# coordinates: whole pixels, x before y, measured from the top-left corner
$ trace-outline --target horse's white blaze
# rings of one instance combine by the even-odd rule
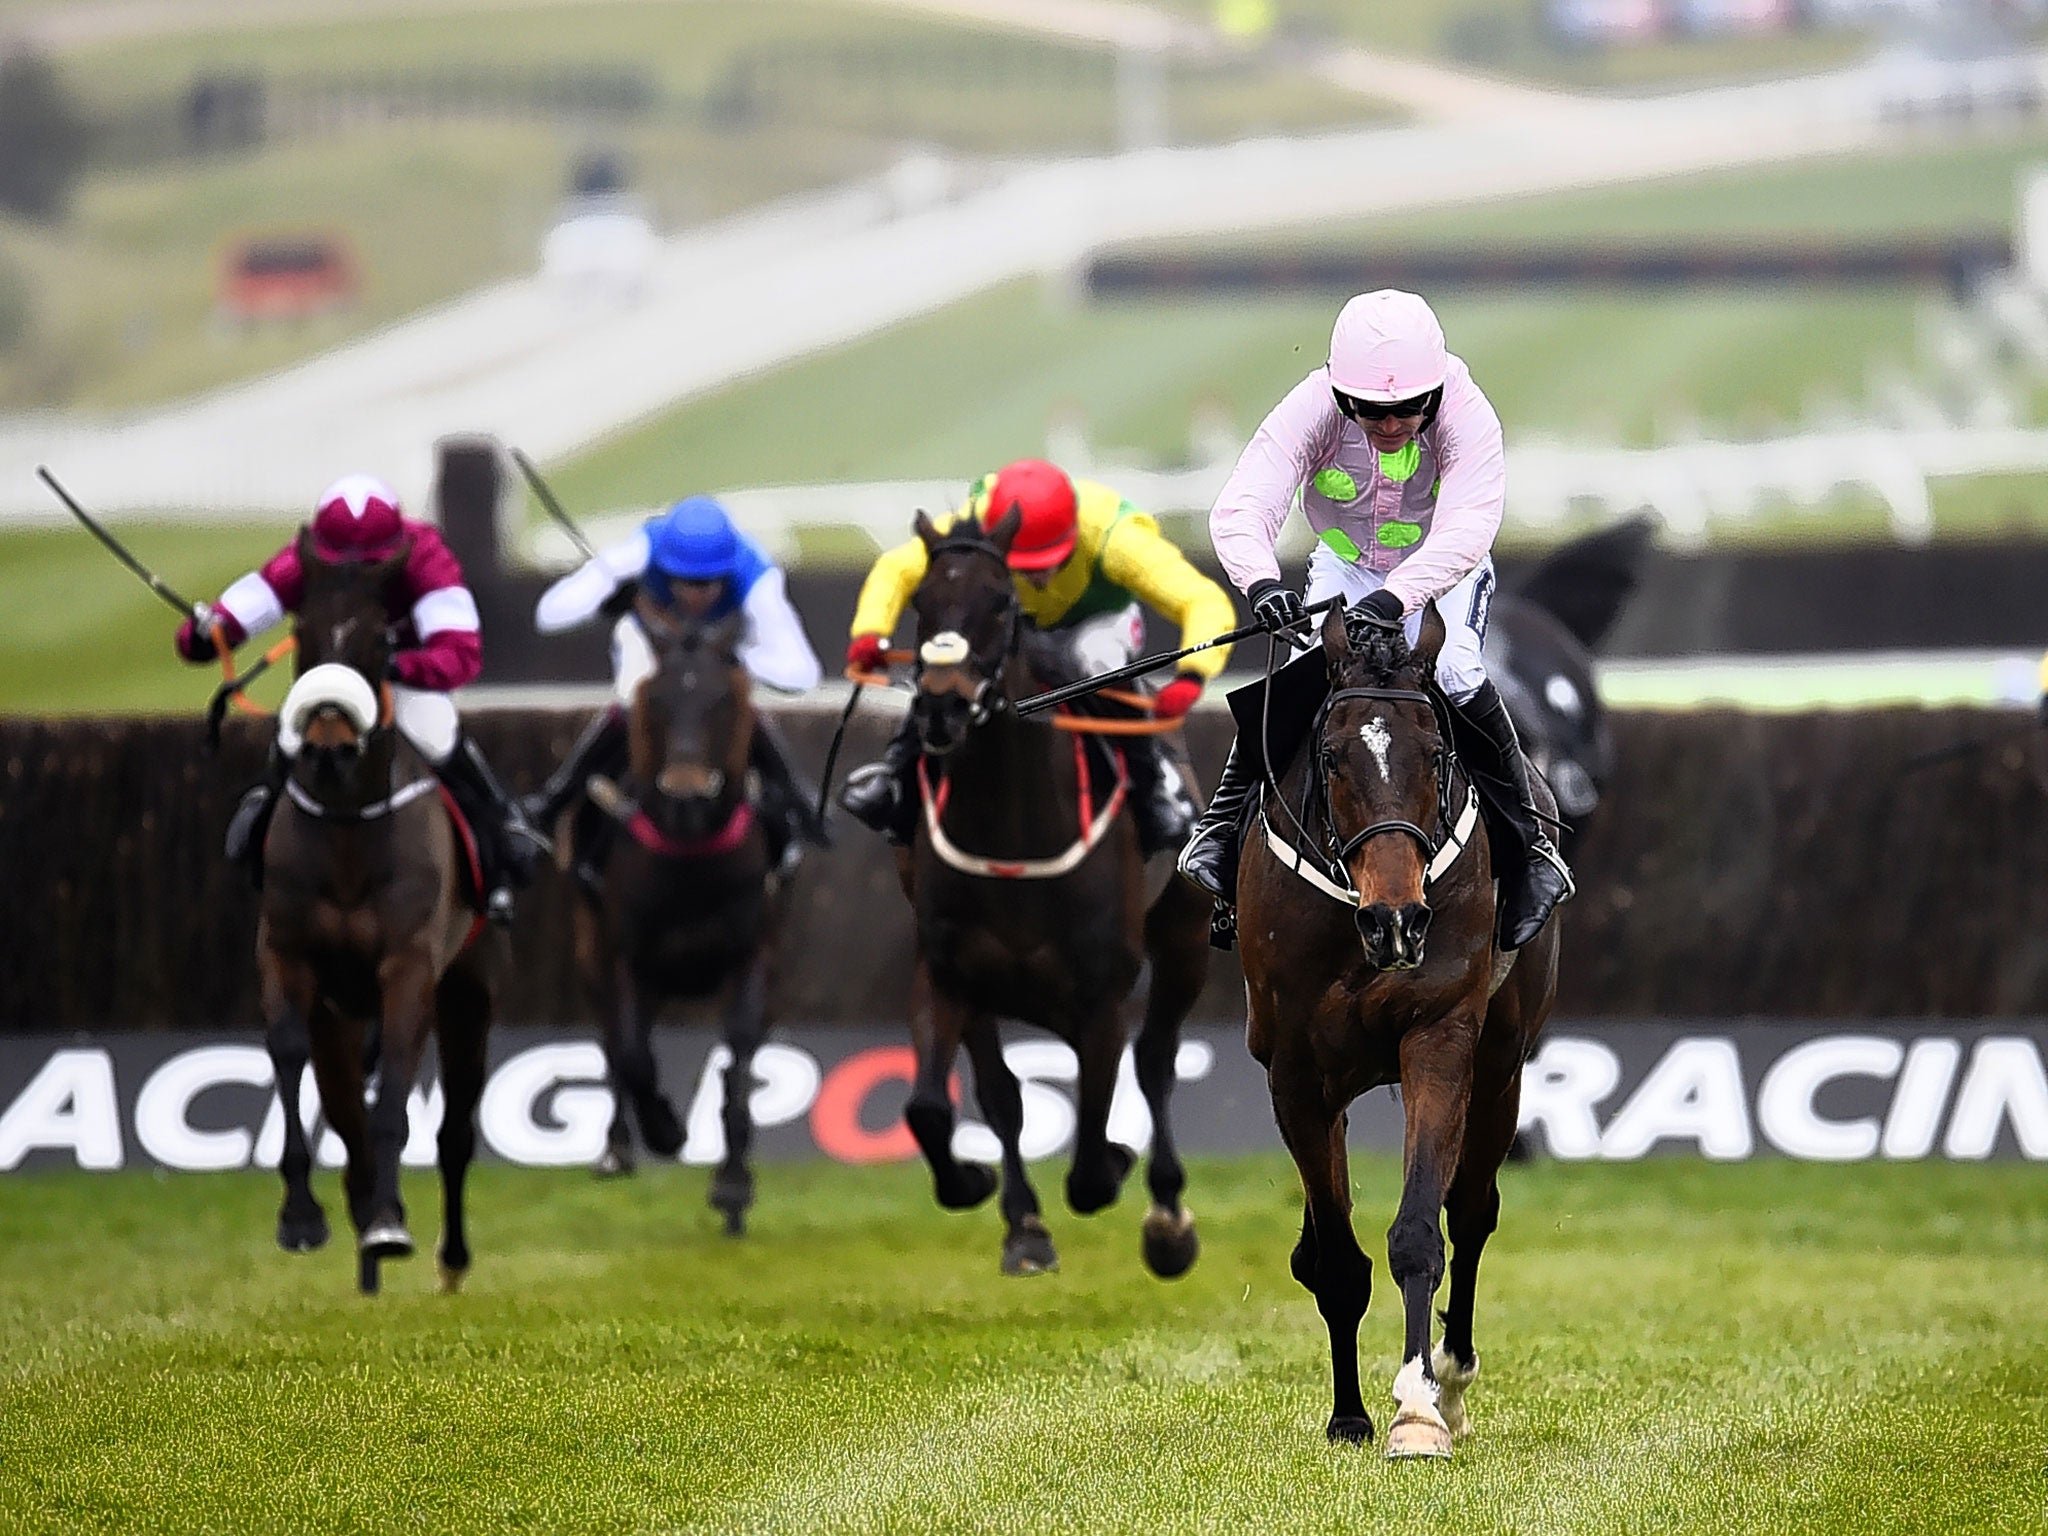
[[[946,666],[963,664],[971,654],[971,647],[964,635],[954,631],[946,631],[932,637],[920,646],[919,657],[926,666]]]
[[[1391,782],[1388,754],[1391,741],[1391,733],[1383,718],[1375,717],[1360,728],[1360,738],[1372,754],[1384,782]]]

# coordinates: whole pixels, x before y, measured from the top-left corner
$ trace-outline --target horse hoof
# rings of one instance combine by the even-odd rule
[[[415,1246],[409,1232],[402,1223],[390,1221],[377,1222],[363,1231],[359,1239],[359,1251],[365,1258],[378,1261],[407,1258],[413,1255]]]
[[[1452,1454],[1453,1439],[1451,1430],[1436,1409],[1425,1407],[1402,1408],[1389,1429],[1385,1449],[1386,1459],[1449,1459]]]
[[[330,1229],[323,1210],[316,1205],[309,1214],[280,1213],[277,1231],[277,1243],[282,1250],[293,1253],[307,1253],[323,1248],[330,1239]]]
[[[1329,1441],[1334,1444],[1364,1445],[1372,1442],[1374,1435],[1374,1428],[1369,1415],[1353,1416],[1333,1416],[1327,1427],[1326,1434]]]
[[[1476,1354],[1469,1368],[1439,1345],[1433,1354],[1432,1367],[1440,1386],[1439,1409],[1454,1441],[1464,1439],[1471,1433],[1471,1419],[1465,1404],[1466,1392],[1479,1375],[1479,1362]]]
[[[608,1146],[593,1168],[594,1175],[601,1179],[629,1176],[635,1172],[636,1165],[630,1150],[622,1146]]]
[[[1021,1277],[1058,1271],[1058,1257],[1049,1233],[1036,1217],[1026,1217],[1007,1235],[1003,1249],[1001,1267],[1003,1275]]]
[[[950,1178],[942,1177],[935,1180],[935,1193],[939,1204],[946,1209],[963,1210],[978,1206],[995,1193],[999,1185],[998,1176],[993,1169],[978,1163],[956,1164],[956,1170]]]
[[[438,1264],[438,1278],[440,1292],[445,1295],[459,1294],[467,1274],[468,1266],[455,1267],[448,1264],[444,1259]]]
[[[662,1096],[656,1096],[642,1107],[640,1117],[642,1135],[650,1151],[661,1158],[672,1159],[680,1153],[684,1143],[684,1129],[668,1100]]]
[[[1191,1212],[1183,1208],[1177,1213],[1155,1204],[1148,1213],[1142,1225],[1142,1249],[1145,1262],[1154,1275],[1163,1279],[1177,1278],[1190,1270],[1199,1253],[1199,1242]]]

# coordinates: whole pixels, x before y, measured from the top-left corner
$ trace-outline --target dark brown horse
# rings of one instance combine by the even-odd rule
[[[978,1101],[1002,1148],[1003,1271],[1015,1275],[1054,1268],[1058,1259],[1021,1156],[1022,1100],[1019,1081],[1005,1062],[996,1020],[1015,1017],[1049,1030],[1074,1048],[1079,1068],[1077,1129],[1066,1197],[1075,1211],[1089,1214],[1115,1201],[1135,1155],[1107,1138],[1107,1122],[1127,1035],[1125,1002],[1147,957],[1153,973],[1134,1064],[1154,1124],[1142,1252],[1156,1275],[1178,1276],[1194,1262],[1198,1247],[1192,1216],[1180,1203],[1185,1176],[1170,1134],[1169,1103],[1181,1025],[1206,977],[1207,902],[1177,878],[1152,897],[1130,818],[1090,804],[1084,773],[1098,785],[1111,775],[1080,756],[1073,736],[1015,713],[1011,703],[1041,686],[1022,640],[1027,632],[1005,555],[1020,520],[1014,510],[987,533],[965,524],[942,536],[921,514],[916,527],[929,552],[929,567],[913,598],[919,645],[919,690],[912,707],[924,751],[927,806],[914,845],[898,855],[905,889],[914,909],[917,953],[911,1021],[917,1066],[906,1119],[932,1170],[939,1203],[958,1210],[979,1204],[999,1186],[992,1169],[956,1159],[950,1079],[962,1043],[972,1057]]]
[[[384,682],[391,644],[380,591],[403,567],[407,549],[377,564],[325,564],[302,533],[299,548],[306,586],[297,624],[299,678],[280,713],[280,741],[293,756],[286,794],[267,832],[257,956],[268,1043],[284,1112],[285,1142],[280,1168],[286,1190],[277,1239],[289,1252],[319,1248],[328,1239],[327,1217],[309,1187],[310,1156],[299,1107],[301,1077],[310,1055],[326,1118],[347,1151],[345,1185],[358,1242],[359,1286],[367,1294],[378,1290],[380,1262],[414,1252],[399,1189],[399,1160],[408,1136],[408,1104],[430,1031],[437,1033],[445,1107],[437,1144],[445,1205],[440,1267],[444,1289],[457,1289],[470,1264],[462,1200],[485,1073],[485,1045],[505,943],[500,933],[482,932],[458,875],[462,852],[432,769],[392,724]],[[365,1105],[366,1073],[377,1077],[376,1102]]]
[[[1374,1430],[1360,1395],[1356,1332],[1369,1302],[1372,1266],[1353,1235],[1345,1134],[1348,1105],[1369,1088],[1398,1083],[1406,1119],[1403,1195],[1388,1234],[1389,1269],[1403,1297],[1407,1333],[1386,1454],[1445,1456],[1468,1425],[1463,1396],[1478,1370],[1472,1335],[1475,1271],[1500,1207],[1496,1177],[1516,1130],[1522,1069],[1555,998],[1557,925],[1514,955],[1495,950],[1495,886],[1470,782],[1449,751],[1432,680],[1444,627],[1432,608],[1412,653],[1400,631],[1337,608],[1325,620],[1321,639],[1333,689],[1303,749],[1261,806],[1264,823],[1250,828],[1238,885],[1251,1053],[1265,1066],[1278,1126],[1300,1172],[1307,1200],[1291,1273],[1313,1293],[1330,1337],[1334,1387],[1331,1440],[1368,1441]],[[1454,1249],[1442,1347],[1432,1355],[1430,1305],[1444,1273],[1443,1215]]]
[[[748,675],[737,654],[746,619],[738,612],[714,623],[672,616],[643,598],[635,609],[656,653],[657,670],[640,685],[631,708],[629,772],[624,787],[596,777],[589,784],[595,814],[616,820],[598,838],[596,888],[579,886],[574,918],[579,973],[602,1025],[615,1109],[600,1173],[628,1173],[633,1166],[628,1106],[650,1151],[667,1159],[681,1151],[686,1129],[659,1083],[649,1037],[657,1013],[667,1000],[720,1000],[730,1061],[723,1072],[725,1154],[710,1186],[710,1203],[724,1214],[728,1234],[740,1235],[755,1194],[750,1164],[752,1061],[764,1038],[768,971],[786,902],[749,791],[747,767],[755,723]],[[573,833],[561,840],[563,861],[571,869],[584,858]]]

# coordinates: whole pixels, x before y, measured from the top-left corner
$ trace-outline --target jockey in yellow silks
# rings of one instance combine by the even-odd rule
[[[1106,485],[1075,479],[1042,460],[1020,460],[980,479],[963,505],[936,522],[942,531],[970,518],[989,528],[1015,508],[1022,519],[1007,557],[1023,612],[1039,629],[1062,637],[1076,668],[1085,676],[1110,671],[1136,658],[1145,640],[1142,608],[1149,607],[1180,627],[1182,646],[1201,645],[1236,626],[1234,605],[1222,586],[1194,568],[1146,514]],[[1168,737],[1124,739],[1132,780],[1131,805],[1145,855],[1181,846],[1197,813]],[[923,541],[914,538],[881,554],[863,586],[851,626],[848,665],[858,671],[878,670],[898,620],[928,568]],[[857,819],[904,845],[913,834],[918,803],[913,774],[919,750],[915,730],[907,716],[880,759],[849,774],[840,802]],[[1180,670],[1152,699],[1155,717],[1183,717],[1227,660],[1228,646],[1185,657]]]

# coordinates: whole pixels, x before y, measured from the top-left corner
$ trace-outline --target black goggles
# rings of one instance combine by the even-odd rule
[[[1391,402],[1381,402],[1362,399],[1333,388],[1333,397],[1339,411],[1352,420],[1377,422],[1395,418],[1415,418],[1426,414],[1438,394],[1436,389],[1408,399]]]

